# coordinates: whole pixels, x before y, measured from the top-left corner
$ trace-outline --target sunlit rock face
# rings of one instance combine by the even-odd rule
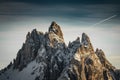
[[[13,64],[12,62],[5,68],[0,71],[0,80],[120,80],[120,70],[115,68],[106,58],[104,52],[100,49],[96,49],[96,51],[94,51],[94,49],[89,37],[88,36],[86,33],[83,33],[81,38],[79,37],[75,40],[67,45],[65,44],[63,36],[63,33],[60,27],[57,23],[53,21],[50,26],[48,30],[49,31],[45,33],[37,31],[38,30],[34,29],[26,35],[26,40],[22,47],[18,52],[16,57],[13,61]]]
[[[52,32],[58,36],[62,39],[63,39],[63,34],[61,29],[59,25],[57,24],[55,24],[57,23],[53,21],[50,26],[49,28],[49,32]]]

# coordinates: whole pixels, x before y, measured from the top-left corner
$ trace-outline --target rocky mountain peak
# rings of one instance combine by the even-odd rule
[[[0,80],[120,80],[120,70],[115,68],[107,59],[103,50],[97,48],[95,52],[93,48],[90,39],[87,34],[83,33],[82,35],[81,42],[79,37],[72,42],[69,43],[68,46],[66,46],[63,38],[63,34],[61,29],[59,25],[54,22],[52,22],[49,28],[49,31],[44,34],[34,29],[26,35],[26,40],[21,49],[18,51],[16,59],[14,59],[14,62],[9,64],[6,68],[0,71]]]
[[[82,35],[81,44],[88,49],[92,51],[94,51],[94,49],[91,43],[90,39],[86,33],[82,33]]]
[[[82,37],[81,42],[86,46],[90,45],[88,44],[91,43],[89,38],[87,34],[86,33],[82,33]]]
[[[61,29],[59,25],[54,21],[53,21],[50,26],[49,28],[49,32],[52,32],[59,36],[60,38],[64,39],[63,36],[63,34]]]

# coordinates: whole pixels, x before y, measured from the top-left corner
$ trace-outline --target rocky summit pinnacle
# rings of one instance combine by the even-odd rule
[[[63,39],[63,34],[61,29],[59,25],[55,23],[57,22],[53,21],[50,26],[49,28],[49,32],[53,32],[61,38]]]
[[[34,29],[26,35],[26,40],[22,47],[18,52],[16,57],[8,66],[1,70],[0,71],[0,80],[120,80],[120,70],[115,68],[106,58],[105,54],[102,50],[97,48],[95,52],[94,49],[89,37],[88,36],[86,33],[83,33],[81,39],[79,36],[75,41],[71,42],[70,41],[68,45],[65,44],[62,31],[59,25],[54,21],[53,21],[50,26],[48,32],[45,33],[37,31],[38,30]]]

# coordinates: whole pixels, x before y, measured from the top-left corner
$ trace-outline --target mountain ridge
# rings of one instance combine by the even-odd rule
[[[53,21],[50,26],[48,30],[49,31],[45,33],[37,31],[38,30],[34,29],[26,35],[26,39],[25,42],[22,47],[18,52],[16,57],[17,58],[13,60],[13,64],[12,61],[7,67],[0,71],[0,80],[120,80],[120,70],[116,69],[106,58],[104,52],[100,49],[97,48],[95,52],[94,49],[89,37],[86,33],[82,33],[82,35],[81,40],[79,36],[76,40],[75,40],[67,45],[65,44],[64,40],[63,33],[59,25],[54,21]],[[24,76],[25,74],[26,76],[26,77]]]

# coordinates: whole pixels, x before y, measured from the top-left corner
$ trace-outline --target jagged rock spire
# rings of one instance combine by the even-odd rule
[[[86,33],[82,33],[82,38],[81,42],[86,46],[88,46],[90,42],[90,40],[87,34]]]
[[[49,32],[53,32],[61,38],[63,39],[63,34],[61,29],[59,25],[54,21],[53,21],[50,26],[49,28]]]
[[[85,47],[91,50],[92,51],[94,51],[93,47],[91,43],[90,39],[86,33],[82,33],[82,35],[81,44]]]

